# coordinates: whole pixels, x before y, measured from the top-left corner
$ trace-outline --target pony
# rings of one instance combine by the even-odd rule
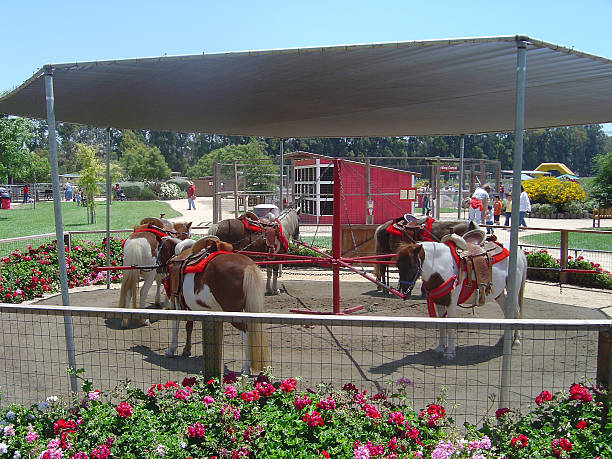
[[[134,232],[128,236],[123,245],[123,266],[156,266],[163,267],[168,260],[173,257],[176,244],[182,240],[189,238],[190,234],[191,223],[176,223],[171,227],[164,226],[160,219],[147,217],[134,227]],[[119,302],[119,308],[125,308],[128,303],[132,308],[136,308],[136,299],[138,291],[138,283],[141,276],[145,279],[140,292],[140,308],[144,309],[149,290],[155,280],[157,280],[157,287],[155,299],[155,304],[159,306],[162,277],[158,269],[151,268],[149,269],[132,269],[124,271],[121,283]],[[122,327],[127,328],[129,319],[125,317],[122,322]],[[150,325],[149,320],[140,319],[141,325]]]
[[[264,285],[261,270],[251,258],[238,253],[232,253],[233,245],[219,240],[216,236],[208,236],[198,241],[190,248],[184,250],[170,261],[169,265],[168,293],[175,308],[179,309],[240,312],[241,311],[259,313],[264,312]],[[243,341],[244,361],[242,372],[246,373],[250,370],[254,373],[260,373],[269,363],[270,357],[266,333],[261,323],[232,323],[240,332]],[[178,347],[178,321],[173,321],[171,344],[166,351],[166,357],[173,357]],[[186,342],[182,355],[191,356],[193,321],[188,321],[186,326],[187,334]],[[195,259],[196,266],[189,266],[185,263],[190,257]]]
[[[417,227],[410,231],[412,234],[392,232],[387,231],[393,224],[397,220],[390,220],[378,226],[375,232],[375,252],[377,255],[384,254],[392,254],[396,253],[398,248],[401,243],[429,240],[439,241],[447,234],[455,234],[462,235],[471,230],[479,228],[475,223],[459,220],[438,221],[428,217],[426,219],[414,220],[423,227]],[[375,264],[373,269],[377,280],[384,283],[387,273],[387,265],[381,264]],[[430,228],[425,230],[422,228],[430,222]],[[379,285],[378,290],[383,289]]]
[[[235,250],[239,252],[246,250],[256,252],[286,253],[288,249],[288,242],[286,238],[299,239],[299,218],[300,208],[286,208],[275,221],[280,225],[274,226],[264,224],[260,231],[256,228],[247,229],[248,219],[229,219],[223,220],[209,228],[208,235],[215,235],[222,241],[232,244]],[[277,286],[277,281],[280,265],[268,265],[267,271],[266,294],[271,295],[276,295],[281,293]],[[250,212],[246,214],[251,219],[257,220],[256,216]],[[263,257],[255,257],[259,260]]]
[[[433,242],[421,242],[400,244],[396,257],[396,264],[400,277],[400,284],[398,288],[405,295],[404,299],[409,298],[417,278],[421,275],[428,295],[428,309],[435,307],[435,312],[431,309],[429,315],[453,318],[457,317],[457,305],[473,301],[479,293],[479,289],[472,287],[471,295],[463,299],[470,292],[469,288],[464,291],[466,282],[460,282],[465,273],[458,265],[452,244]],[[508,300],[513,304],[514,318],[523,318],[523,299],[527,268],[527,260],[523,252],[519,250],[517,264],[517,281],[514,291],[507,291],[509,259],[505,251],[506,256],[492,265],[491,288],[485,294],[486,299],[495,299],[504,313]],[[455,358],[456,352],[455,338],[457,330],[447,330],[443,327],[440,331],[439,344],[435,351],[443,354],[444,359],[449,361]],[[514,330],[513,348],[520,348],[520,330]],[[475,283],[475,278],[471,276],[471,282]]]

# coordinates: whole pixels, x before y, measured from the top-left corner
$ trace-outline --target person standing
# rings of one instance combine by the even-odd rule
[[[188,210],[192,210],[190,209],[196,210],[195,202],[196,194],[195,188],[193,184],[190,180],[189,185],[187,190],[188,206]]]
[[[505,219],[504,226],[509,226],[511,217],[512,199],[512,195],[511,190],[506,196],[502,204],[502,208],[504,213]]]
[[[70,184],[70,183],[67,182],[65,186],[65,200],[67,201],[71,201],[72,199],[72,188]]]
[[[500,186],[499,191],[500,199],[503,200],[504,198],[505,193],[505,189],[503,183],[501,183]]]
[[[429,182],[425,182],[425,184],[423,190],[422,207],[422,211],[421,215],[429,215],[429,213],[431,209],[431,197],[432,191]]]
[[[500,225],[500,219],[502,208],[502,202],[500,201],[500,197],[499,195],[495,195],[493,205],[493,210],[494,224],[496,225]]]
[[[23,199],[23,203],[28,203],[29,195],[29,189],[27,184],[25,184],[23,188],[23,195],[24,195]]]
[[[525,220],[525,216],[527,212],[531,212],[531,205],[529,197],[527,193],[521,185],[520,203],[519,222],[519,226],[527,227]]]
[[[487,208],[488,207],[489,195],[491,188],[490,184],[486,183],[482,187],[478,187],[474,192],[470,200],[469,207],[469,216],[468,220],[477,224],[482,225],[484,222],[484,215]]]

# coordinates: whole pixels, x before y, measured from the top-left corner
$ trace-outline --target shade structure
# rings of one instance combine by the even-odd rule
[[[242,52],[61,64],[53,65],[56,120],[97,126],[274,137],[327,137],[417,135],[450,135],[510,131],[514,130],[516,40],[527,42],[527,67],[525,125],[527,129],[612,121],[612,61],[522,36],[507,36],[246,52]],[[0,99],[0,113],[39,118],[46,117],[43,67],[22,85]]]

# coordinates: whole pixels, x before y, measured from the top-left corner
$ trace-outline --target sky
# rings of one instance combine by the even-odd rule
[[[0,39],[0,92],[18,86],[45,64],[141,57],[334,45],[519,34],[612,59],[612,39],[609,34],[609,24],[612,17],[612,0],[591,0],[584,2],[561,0],[533,0],[529,2],[453,0],[342,1],[326,0],[244,1],[238,0],[162,1],[114,0],[94,1],[30,0],[24,1],[0,0],[2,31]],[[612,135],[612,125],[605,125],[605,131]]]

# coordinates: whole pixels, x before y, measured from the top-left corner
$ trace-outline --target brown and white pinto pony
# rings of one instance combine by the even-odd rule
[[[466,296],[466,292],[462,292],[463,282],[459,281],[466,275],[460,273],[451,248],[447,244],[435,242],[424,242],[403,244],[397,249],[396,264],[399,272],[400,280],[399,290],[406,295],[404,299],[409,298],[417,278],[421,275],[425,289],[431,293],[437,289],[445,291],[444,285],[448,285],[448,293],[433,300],[433,304],[437,317],[457,318],[457,309],[461,297]],[[507,284],[509,260],[507,256],[492,266],[492,288],[486,298],[496,300],[504,314],[507,300],[512,302],[515,318],[523,318],[523,298],[527,269],[527,260],[523,252],[519,250],[517,262],[517,282],[513,292],[507,291]],[[435,351],[443,354],[444,359],[453,360],[456,354],[456,330],[441,328],[439,344]],[[513,342],[513,347],[519,347],[521,335],[519,330],[515,330]],[[474,296],[479,289],[475,289],[469,297],[461,299],[461,304],[473,302]],[[453,275],[458,280],[454,283]]]
[[[169,265],[169,289],[172,296],[171,300],[176,309],[237,312],[243,311],[257,313],[265,312],[264,299],[264,282],[260,269],[251,258],[237,253],[231,253],[233,249],[232,244],[220,241],[216,236],[208,236],[172,259]],[[269,365],[270,357],[266,333],[261,323],[232,323],[240,332],[243,342],[244,356],[243,373],[259,373]],[[181,272],[183,268],[181,261],[205,249],[215,257],[209,260],[201,272]],[[174,321],[172,329],[172,341],[166,352],[166,357],[173,357],[178,347],[178,321]],[[182,355],[191,356],[193,321],[187,321],[187,339]]]
[[[174,223],[172,227],[164,226],[161,220],[156,218],[145,218],[135,228],[135,232],[129,235],[123,246],[123,266],[152,266],[156,265],[163,266],[173,256],[176,243],[189,238],[190,234],[191,223]],[[138,285],[141,275],[144,280],[140,293],[140,308],[144,310],[149,290],[155,280],[157,280],[157,287],[155,299],[155,304],[160,305],[161,276],[156,269],[148,269],[144,270],[132,269],[123,271],[120,293],[119,308],[124,308],[129,304],[131,308],[136,308],[136,299],[138,292]],[[122,322],[122,327],[127,328],[129,319],[125,317]],[[150,325],[149,320],[141,320],[141,325]]]
[[[286,208],[279,216],[277,220],[280,225],[280,233],[272,227],[268,227],[262,232],[256,232],[248,230],[240,219],[226,219],[210,227],[208,234],[216,236],[222,241],[231,243],[237,252],[244,250],[258,252],[286,253],[289,239],[299,239],[299,220],[300,208]],[[276,295],[281,293],[277,286],[277,281],[280,265],[267,265],[267,273],[266,292],[270,295]]]
[[[377,255],[384,254],[393,254],[397,252],[399,245],[403,243],[416,242],[431,240],[439,242],[445,235],[454,233],[461,236],[469,231],[479,227],[474,223],[461,220],[454,220],[442,221],[431,219],[430,235],[422,231],[415,231],[411,240],[407,240],[405,235],[400,235],[387,231],[393,224],[395,220],[390,220],[378,226],[375,232],[375,252]],[[377,280],[383,282],[386,276],[387,269],[387,265],[379,264],[375,264],[373,269]],[[379,285],[378,290],[382,290]]]

